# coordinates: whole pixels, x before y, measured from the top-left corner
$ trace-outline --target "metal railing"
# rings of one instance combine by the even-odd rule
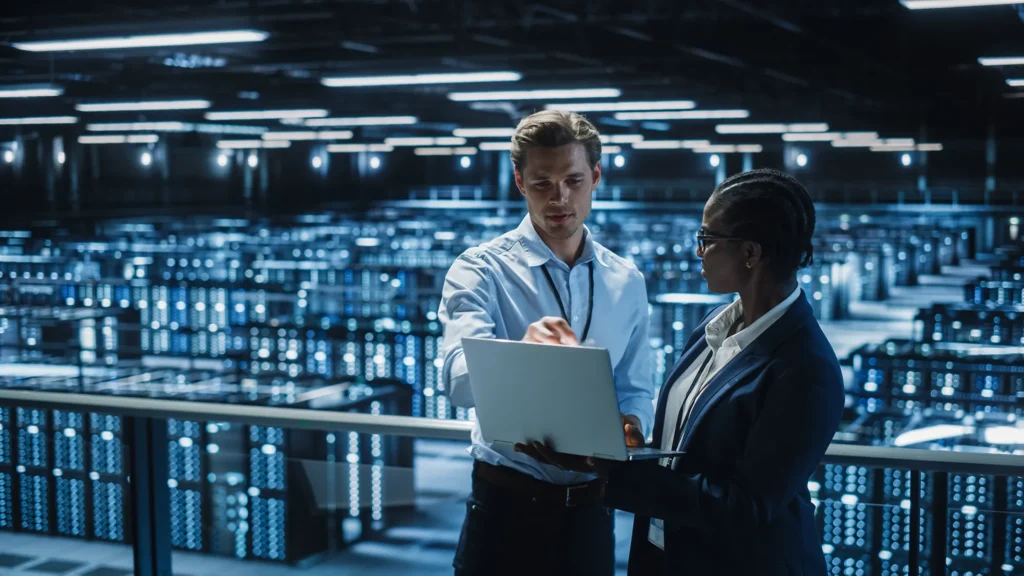
[[[473,424],[467,421],[445,420],[416,417],[335,412],[306,409],[213,403],[131,397],[7,389],[0,391],[0,403],[31,407],[72,409],[133,417],[241,422],[247,424],[294,429],[353,432],[421,438],[469,441]],[[843,444],[832,444],[828,449],[822,463],[894,468],[932,472],[979,474],[1024,475],[1024,455],[942,451]]]
[[[56,408],[106,413],[126,417],[131,440],[131,494],[137,517],[134,530],[136,574],[149,575],[170,574],[170,540],[162,520],[168,514],[166,490],[161,490],[159,479],[167,476],[165,431],[167,419],[225,421],[293,429],[340,431],[421,438],[469,441],[473,423],[466,421],[440,420],[415,417],[365,414],[276,407],[196,402],[146,398],[8,389],[0,389],[0,404],[52,409]],[[1024,455],[946,451],[837,444],[831,444],[821,464],[839,464],[915,471],[910,476],[910,509],[919,509],[923,472],[934,473],[931,532],[933,545],[931,565],[945,567],[946,509],[948,502],[947,490],[950,473],[1024,476]],[[922,528],[920,514],[909,514],[909,542],[918,543]],[[910,574],[919,574],[921,549],[912,545],[908,554]]]

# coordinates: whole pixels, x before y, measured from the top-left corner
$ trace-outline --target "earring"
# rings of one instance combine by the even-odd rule
[[[746,261],[746,267],[747,269],[751,269],[752,268],[752,264],[748,261],[747,263]]]

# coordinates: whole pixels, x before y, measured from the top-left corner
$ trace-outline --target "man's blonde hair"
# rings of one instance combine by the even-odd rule
[[[524,169],[528,149],[540,147],[547,148],[555,148],[579,142],[583,145],[589,165],[593,168],[600,161],[601,153],[600,135],[595,126],[583,116],[577,113],[557,110],[544,110],[526,117],[518,125],[512,139],[510,156],[515,168],[520,171]]]

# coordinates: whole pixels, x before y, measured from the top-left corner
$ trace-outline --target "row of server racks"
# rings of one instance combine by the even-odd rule
[[[878,445],[980,452],[1020,453],[1024,430],[1018,425],[1024,413],[1024,307],[1014,295],[1024,289],[1018,259],[1024,246],[1007,246],[1004,257],[993,261],[990,274],[965,284],[963,302],[933,304],[919,310],[914,322],[912,339],[867,344],[854,351],[849,358],[854,378],[847,391],[851,421],[837,440]],[[822,503],[819,518],[831,575],[907,574],[911,546],[920,549],[919,574],[984,575],[1009,575],[1024,569],[1024,475],[919,473],[920,530],[918,543],[910,540],[911,471],[827,464],[821,468],[810,486]]]
[[[0,356],[17,368],[0,375],[2,386],[299,407],[305,392],[344,387],[332,409],[465,420],[474,415],[449,403],[441,376],[444,342],[436,313],[447,267],[465,249],[518,226],[519,219],[480,213],[426,223],[421,215],[392,213],[358,222],[339,214],[266,222],[223,219],[148,224],[116,222],[98,223],[86,238],[58,228],[0,233]],[[296,564],[383,529],[403,511],[389,506],[384,469],[411,465],[411,445],[369,435],[313,433],[221,422],[171,421],[167,424],[172,541],[175,549]],[[130,538],[131,511],[126,509],[125,420],[117,416],[5,406],[0,434],[0,529],[122,542]],[[940,225],[907,221],[904,217],[836,215],[819,220],[814,263],[798,279],[819,320],[848,319],[852,302],[887,300],[892,292],[975,256],[975,221],[952,216]],[[707,312],[728,300],[706,292],[693,239],[700,222],[696,215],[613,213],[598,213],[590,229],[604,245],[634,262],[647,279],[651,308],[651,346],[655,357],[654,384],[658,387],[689,335]],[[834,574],[903,574],[906,476],[898,471],[823,467],[818,476],[823,539]],[[319,509],[301,462],[323,462],[344,493],[329,497],[335,508],[315,522],[299,521]],[[916,410],[866,393],[857,411],[875,417],[885,409]],[[868,508],[851,519],[846,508],[852,493]],[[883,499],[896,509],[875,515]],[[886,442],[863,435],[856,442]],[[213,379],[218,386],[197,391]]]

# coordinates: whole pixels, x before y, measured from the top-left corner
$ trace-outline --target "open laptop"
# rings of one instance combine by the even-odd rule
[[[462,341],[479,424],[485,440],[492,443],[510,445],[535,440],[550,440],[558,452],[620,461],[664,458],[683,454],[646,447],[627,447],[616,395],[609,352],[603,348],[549,345],[483,338],[465,337]]]

